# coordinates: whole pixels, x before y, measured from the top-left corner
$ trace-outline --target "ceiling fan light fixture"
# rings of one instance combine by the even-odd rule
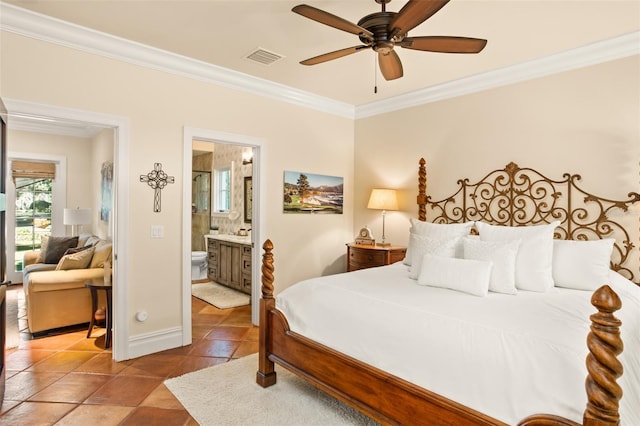
[[[378,59],[381,71],[386,80],[393,80],[403,76],[402,62],[394,49],[395,46],[421,51],[447,53],[479,53],[486,46],[486,40],[467,37],[451,36],[428,36],[410,37],[407,33],[428,19],[446,5],[451,0],[408,0],[399,12],[387,12],[385,5],[391,0],[374,0],[381,5],[381,11],[366,15],[355,24],[332,14],[308,5],[299,5],[294,7],[292,11],[307,18],[334,28],[357,35],[362,45],[346,48],[316,56],[299,62],[304,65],[314,65],[343,57],[365,49],[373,49],[378,55]]]

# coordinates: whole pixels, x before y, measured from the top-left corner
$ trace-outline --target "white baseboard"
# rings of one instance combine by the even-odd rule
[[[168,328],[170,329],[161,330],[150,333],[142,334],[131,336],[129,340],[128,359],[141,357],[142,356],[182,346],[182,341],[183,339],[181,327]]]

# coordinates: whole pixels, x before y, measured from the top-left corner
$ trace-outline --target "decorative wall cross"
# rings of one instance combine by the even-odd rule
[[[174,176],[168,176],[162,169],[162,163],[154,163],[154,169],[145,175],[140,175],[140,181],[145,182],[152,188],[154,189],[154,212],[161,212],[161,191],[167,184],[176,182]]]

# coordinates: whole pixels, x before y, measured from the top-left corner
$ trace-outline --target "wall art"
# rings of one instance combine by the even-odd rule
[[[106,161],[102,163],[101,170],[101,181],[100,218],[103,221],[108,222],[112,207],[112,197],[113,175],[113,161]]]
[[[343,177],[337,177],[291,171],[284,171],[283,200],[283,209],[284,213],[316,214],[342,214],[343,210]]]
[[[140,181],[148,184],[154,191],[154,212],[161,212],[161,191],[167,184],[176,182],[174,176],[168,176],[166,172],[162,170],[162,163],[154,163],[154,169],[145,175],[140,175]]]

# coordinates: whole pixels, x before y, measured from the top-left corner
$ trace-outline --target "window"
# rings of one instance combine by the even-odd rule
[[[15,271],[21,271],[23,267],[23,252],[40,249],[42,236],[51,235],[52,203],[53,199],[52,192],[53,179],[43,178],[33,178],[15,177],[16,195],[15,216],[16,220],[15,233]]]
[[[228,213],[231,208],[231,168],[227,167],[227,168],[214,169],[214,212],[221,213]]]

